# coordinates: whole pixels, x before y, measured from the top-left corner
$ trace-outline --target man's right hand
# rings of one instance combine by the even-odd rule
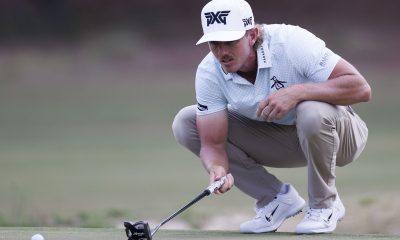
[[[215,193],[218,194],[224,193],[228,191],[233,187],[234,183],[234,179],[231,173],[227,174],[225,168],[221,166],[215,166],[211,168],[209,172],[209,179],[210,184],[211,184],[225,176],[226,176],[226,179],[223,186],[217,190],[216,191]]]

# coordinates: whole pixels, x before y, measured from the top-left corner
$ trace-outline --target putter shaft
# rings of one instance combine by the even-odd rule
[[[208,187],[199,195],[189,203],[171,215],[163,221],[151,232],[151,236],[153,236],[159,228],[176,216],[194,204],[199,201],[206,196],[210,195],[212,193],[216,190],[220,188],[224,183],[226,179],[226,175],[219,180],[215,182]]]
[[[199,201],[206,196],[210,195],[210,193],[206,190],[198,196],[189,203],[174,213],[163,221],[152,231],[151,235],[153,236],[158,229],[163,225],[182,212],[194,204]]]

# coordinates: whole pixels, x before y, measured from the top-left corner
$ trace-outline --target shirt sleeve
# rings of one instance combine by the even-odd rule
[[[218,83],[218,76],[210,71],[203,67],[199,66],[196,73],[195,88],[196,92],[197,108],[197,112],[196,110],[197,115],[205,115],[213,113],[227,109],[227,101]]]
[[[339,56],[326,47],[325,42],[314,35],[308,31],[299,27],[295,27],[295,29],[291,33],[291,37],[289,37],[288,54],[294,67],[304,76],[311,81],[316,82],[320,82],[328,80],[329,77],[340,58]]]

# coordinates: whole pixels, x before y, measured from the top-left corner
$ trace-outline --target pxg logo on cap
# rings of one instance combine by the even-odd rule
[[[201,19],[203,31],[204,34],[196,44],[197,45],[201,43],[212,41],[232,41],[237,40],[244,36],[246,30],[252,29],[254,26],[254,18],[252,10],[249,4],[244,0],[212,0],[203,7],[201,14]]]
[[[216,21],[219,25],[219,23],[224,23],[222,24],[226,25],[226,17],[229,15],[230,11],[219,11],[215,13],[211,12],[204,13],[205,16],[207,20],[207,28],[210,24],[214,24]]]
[[[253,17],[249,17],[249,18],[242,19],[243,23],[244,23],[244,27],[248,26],[249,25],[253,25]]]

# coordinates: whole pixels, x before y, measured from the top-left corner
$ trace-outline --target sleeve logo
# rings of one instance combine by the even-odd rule
[[[199,103],[197,103],[197,107],[199,111],[204,111],[208,110],[208,107],[205,105],[203,105]]]
[[[329,54],[330,56],[329,52],[326,52],[323,56],[319,64],[321,67],[326,67],[327,62],[329,59]]]

